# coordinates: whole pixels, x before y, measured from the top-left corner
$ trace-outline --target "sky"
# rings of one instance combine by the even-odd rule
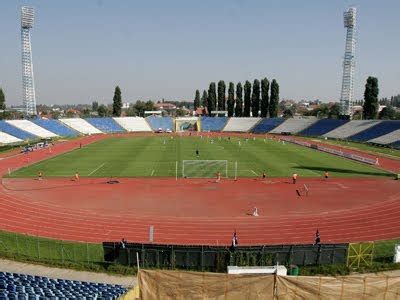
[[[211,0],[150,0],[146,1],[126,0],[66,0],[62,1],[46,0],[1,0],[0,5],[0,84],[6,95],[7,106],[22,104],[20,25],[20,6],[29,5],[35,8],[36,16],[31,35],[37,104],[70,104],[98,102],[110,104],[116,84],[121,87],[123,102],[134,102],[138,100],[193,100],[195,89],[206,90],[211,81],[225,80],[225,83],[266,78],[277,80],[280,86],[280,99],[338,101],[340,96],[342,67],[346,32],[343,26],[343,11],[350,5],[356,5],[358,12],[355,84],[355,95],[357,99],[362,99],[365,82],[368,76],[378,76],[380,88],[380,97],[388,97],[400,93],[400,54],[399,22],[400,0],[360,0],[351,2],[347,0],[281,0],[277,1]]]

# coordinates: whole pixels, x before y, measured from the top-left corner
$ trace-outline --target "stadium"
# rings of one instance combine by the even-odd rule
[[[79,7],[73,23],[64,28],[62,14],[74,12],[73,7],[41,7],[49,15],[58,15],[50,47],[42,46],[39,72],[50,73],[48,88],[39,90],[42,96],[56,84],[58,101],[72,96],[97,99],[91,104],[37,104],[33,65],[31,37],[35,16],[34,7],[21,6],[22,106],[6,105],[4,92],[0,86],[0,258],[0,300],[19,299],[349,299],[400,299],[400,95],[379,99],[378,77],[368,76],[363,100],[357,100],[355,87],[356,7],[350,7],[342,14],[346,36],[339,102],[305,101],[301,93],[328,94],[322,73],[318,69],[318,84],[305,85],[295,92],[300,101],[282,98],[277,78],[233,83],[235,76],[245,76],[266,66],[255,53],[261,48],[277,61],[284,46],[280,45],[279,55],[257,35],[257,43],[247,50],[235,40],[235,47],[230,47],[228,37],[224,58],[238,51],[236,58],[245,62],[238,70],[231,71],[232,61],[225,65],[208,57],[206,51],[180,45],[175,36],[154,36],[155,31],[177,31],[177,35],[193,37],[195,18],[177,27],[185,10],[169,11],[173,5],[161,9],[125,3],[126,11],[112,7],[103,10],[108,4],[98,0],[95,6]],[[208,90],[196,90],[194,101],[164,101],[176,71],[182,80],[189,72],[176,67],[207,66],[207,79],[212,65],[218,75],[218,63],[231,78],[227,88],[224,81],[210,82]],[[292,54],[287,54],[290,72],[284,76],[285,63],[271,71],[289,91],[302,81],[292,73],[297,68],[316,74],[313,63],[322,57],[307,48],[319,39],[314,36],[301,45],[299,32],[295,61],[290,61]],[[99,93],[101,81],[116,81],[135,88],[163,100],[156,102],[150,101],[123,102],[119,85],[115,87],[112,105],[105,104]],[[50,49],[57,49],[57,56],[74,55],[67,32],[86,14],[96,16],[90,20],[92,33],[81,39],[73,62],[65,58],[66,65],[57,58],[52,72]],[[106,55],[107,34],[115,39],[113,62],[122,69],[114,68],[100,55]],[[253,28],[264,28],[257,23],[255,4],[247,22]],[[286,35],[282,23],[282,33],[268,32],[272,45]],[[206,31],[208,44],[218,47],[222,34],[215,40]],[[243,8],[233,3],[227,22]],[[319,7],[312,10],[312,21],[318,10],[327,25],[330,21]],[[301,15],[287,10],[285,23]],[[185,93],[183,86],[192,84],[181,80],[175,93]],[[76,24],[74,36],[88,29]],[[385,90],[389,90],[390,80],[382,74]],[[176,20],[163,20],[164,12],[169,12]],[[68,81],[77,85],[67,91],[63,85]],[[75,66],[67,81],[68,62]],[[211,24],[205,17],[202,30]],[[122,81],[124,69],[130,81]],[[154,24],[163,26],[152,32]],[[149,40],[157,41],[153,49]],[[13,89],[6,82],[7,92]],[[192,78],[197,85],[203,81]],[[176,45],[165,42],[170,38]]]

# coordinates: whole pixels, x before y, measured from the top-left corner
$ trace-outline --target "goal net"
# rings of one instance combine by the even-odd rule
[[[182,177],[187,178],[212,178],[216,177],[217,172],[220,172],[222,178],[228,178],[228,160],[182,160]]]

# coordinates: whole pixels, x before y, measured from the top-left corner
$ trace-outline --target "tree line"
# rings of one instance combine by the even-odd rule
[[[228,86],[228,94],[226,98],[226,83],[221,79],[216,86],[215,82],[210,82],[208,90],[203,90],[201,97],[200,95],[200,91],[196,89],[194,103],[194,110],[200,107],[207,108],[207,114],[211,117],[212,111],[228,111],[228,117],[259,117],[259,116],[264,118],[269,116],[271,118],[277,117],[278,113],[279,97],[279,85],[274,78],[270,84],[269,79],[265,78],[261,80],[255,79],[252,86],[250,81],[246,81],[242,87],[242,82],[236,83],[236,90],[234,82],[230,82]]]

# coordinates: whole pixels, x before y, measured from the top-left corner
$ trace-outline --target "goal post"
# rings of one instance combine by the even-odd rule
[[[220,172],[223,179],[228,177],[228,160],[182,160],[182,178],[214,178],[217,172]]]

